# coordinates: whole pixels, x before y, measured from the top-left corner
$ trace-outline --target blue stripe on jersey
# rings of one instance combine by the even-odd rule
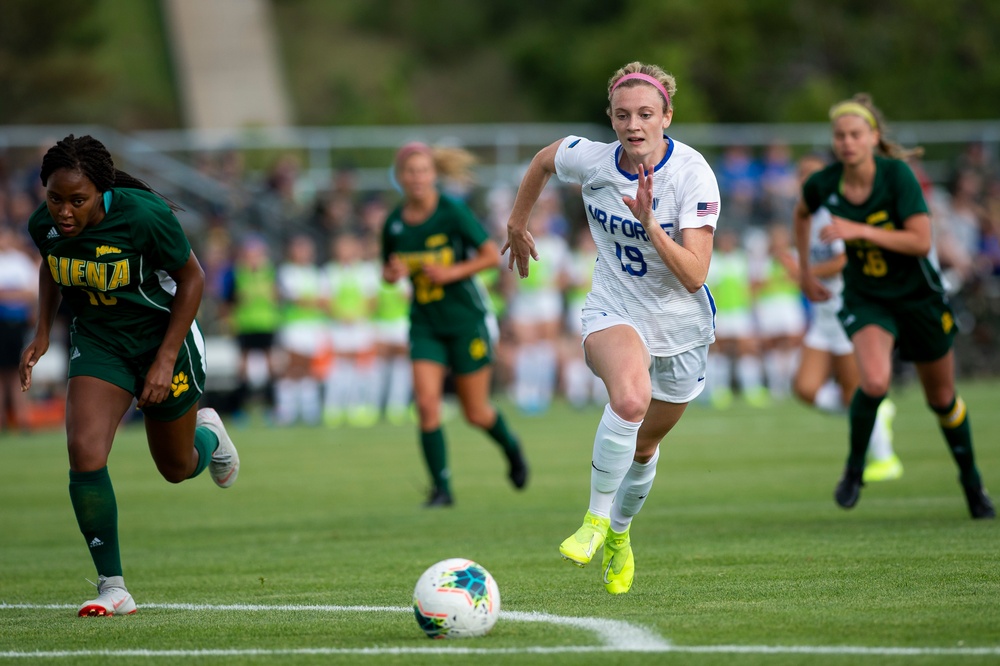
[[[577,139],[575,140],[569,144],[568,148],[572,148],[576,146],[580,141],[582,139]]]
[[[620,174],[624,176],[628,179],[634,181],[638,180],[638,174],[631,174],[624,171],[620,166],[620,155],[623,148],[620,144],[616,149],[614,155],[615,165]],[[663,167],[669,159],[674,148],[674,143],[667,134],[663,136],[667,143],[667,149],[663,158],[654,168],[654,173]]]
[[[106,213],[110,211],[110,207],[112,202],[112,191],[108,190],[103,193],[103,198],[104,208]]]
[[[713,297],[707,284],[704,284],[703,287],[707,295],[710,305],[713,316],[713,329],[715,325],[714,321],[717,310],[716,309],[716,305]]]

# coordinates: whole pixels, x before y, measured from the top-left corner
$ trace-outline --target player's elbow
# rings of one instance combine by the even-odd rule
[[[705,284],[705,280],[703,276],[701,279],[693,278],[682,278],[681,281],[682,286],[691,294],[694,294],[703,288]]]

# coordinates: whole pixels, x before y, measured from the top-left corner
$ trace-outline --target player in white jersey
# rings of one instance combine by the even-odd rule
[[[825,412],[844,413],[859,383],[859,374],[852,344],[837,316],[842,304],[843,278],[841,272],[846,263],[845,242],[839,239],[828,243],[821,240],[820,231],[831,222],[830,211],[821,207],[813,215],[810,230],[810,262],[812,272],[831,295],[831,299],[812,303],[812,317],[802,345],[800,362],[793,383],[794,394],[802,401]],[[886,397],[879,406],[873,431],[869,443],[868,458],[862,478],[867,482],[898,479],[903,473],[902,464],[892,448],[892,422],[896,409],[894,403]],[[808,155],[798,161],[800,183],[827,164],[821,157]]]
[[[677,86],[673,77],[656,66],[633,62],[618,70],[609,82],[607,111],[619,141],[607,145],[571,135],[541,150],[532,160],[521,183],[508,224],[509,267],[523,278],[529,274],[529,258],[540,259],[527,227],[530,211],[551,175],[581,186],[590,229],[599,252],[591,289],[583,311],[583,345],[590,368],[606,383],[610,399],[596,433],[593,449],[590,505],[581,528],[559,546],[562,556],[583,567],[603,544],[603,580],[608,593],[627,593],[634,579],[634,561],[628,528],[652,487],[660,442],[679,420],[687,405],[703,390],[708,347],[714,339],[714,304],[704,284],[710,262],[720,199],[716,176],[699,152],[664,135],[673,115],[671,101]]]

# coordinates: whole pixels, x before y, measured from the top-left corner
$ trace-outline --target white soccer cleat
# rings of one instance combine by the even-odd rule
[[[240,462],[237,451],[218,413],[213,408],[204,408],[197,411],[196,427],[203,426],[208,428],[214,432],[218,439],[218,447],[212,455],[209,465],[209,472],[214,482],[221,488],[226,488],[232,485],[236,480],[239,472]]]
[[[97,585],[98,595],[95,599],[85,602],[78,611],[78,617],[89,617],[123,615],[133,614],[137,611],[137,607],[132,597],[125,587],[122,576],[107,577],[99,576]]]

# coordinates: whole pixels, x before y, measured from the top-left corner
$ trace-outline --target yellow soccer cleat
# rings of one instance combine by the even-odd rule
[[[611,594],[623,594],[629,591],[634,581],[635,567],[628,529],[621,534],[609,528],[604,546],[603,557],[603,580],[606,590]]]
[[[585,516],[583,524],[575,533],[563,541],[558,550],[564,558],[581,567],[585,566],[590,562],[597,550],[603,546],[610,526],[609,518],[600,517],[592,514],[588,511]]]
[[[865,483],[900,479],[903,474],[903,467],[899,458],[895,454],[890,457],[883,460],[871,461],[866,464],[863,474],[863,480]]]

